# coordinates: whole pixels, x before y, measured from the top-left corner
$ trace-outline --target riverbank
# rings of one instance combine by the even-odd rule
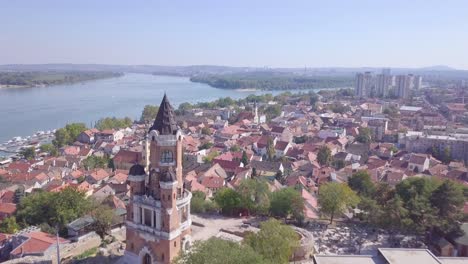
[[[123,73],[113,72],[0,72],[0,89],[16,89],[23,88],[46,87],[57,85],[68,85],[110,78],[122,77]]]
[[[5,142],[0,142],[0,158],[6,158],[15,157],[22,149],[30,147],[34,147],[49,143],[55,138],[55,130],[50,130],[46,131],[39,131],[30,136],[22,137],[19,136],[11,138],[11,139]]]
[[[84,123],[89,127],[93,127],[96,121],[105,117],[129,117],[135,120],[140,117],[145,105],[159,105],[164,93],[168,95],[174,107],[185,102],[193,104],[200,102],[211,102],[223,97],[229,97],[233,99],[240,99],[252,95],[270,94],[275,95],[285,92],[280,90],[274,91],[217,89],[205,84],[191,82],[188,77],[158,76],[147,74],[125,73],[122,77],[103,79],[67,85],[55,85],[44,87],[36,87],[29,89],[0,89],[0,112],[2,116],[0,120],[0,142],[4,142],[18,136],[25,137],[33,134],[40,130],[45,131],[62,127],[69,123],[78,122]],[[296,93],[307,92],[311,90],[290,90],[287,92]],[[323,89],[313,89],[317,92]]]

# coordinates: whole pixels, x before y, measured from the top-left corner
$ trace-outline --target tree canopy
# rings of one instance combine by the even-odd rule
[[[273,216],[282,217],[288,217],[292,215],[295,218],[299,220],[302,219],[303,215],[304,205],[304,201],[300,193],[296,190],[294,188],[288,187],[272,193],[271,196],[270,211]]]
[[[350,206],[355,206],[359,203],[359,198],[356,194],[347,184],[334,182],[329,182],[322,185],[319,190],[319,202],[321,206],[321,211],[325,214],[330,216],[330,223],[332,223],[334,218],[337,214],[341,214],[345,212]]]
[[[218,238],[211,238],[205,241],[199,241],[195,242],[191,250],[185,252],[174,261],[175,264],[239,264],[252,263],[265,264],[269,263],[258,253],[253,250],[250,246],[233,242]]]
[[[356,138],[357,141],[361,143],[371,143],[372,141],[372,134],[370,129],[366,127],[362,127],[360,128],[359,129],[359,134]]]
[[[368,172],[366,171],[359,171],[355,173],[348,179],[348,184],[350,188],[354,190],[359,195],[369,197],[373,196],[373,195],[375,191],[375,187]]]
[[[19,154],[25,159],[31,160],[35,158],[36,154],[36,152],[35,147],[26,147],[21,150]]]
[[[62,147],[66,145],[69,145],[76,141],[77,138],[79,134],[87,129],[86,125],[83,123],[70,123],[72,124],[68,124],[63,128],[56,130],[55,134],[55,138],[53,141],[54,146],[58,148]]]
[[[317,160],[321,166],[329,166],[332,160],[331,151],[328,147],[329,146],[322,146],[319,150],[317,154]]]
[[[268,185],[265,180],[259,179],[247,179],[241,181],[240,185],[237,189],[237,191],[240,195],[242,200],[242,207],[248,210],[257,214],[267,214],[270,207],[270,193]]]
[[[158,112],[159,108],[158,106],[150,105],[145,105],[145,106],[140,117],[140,122],[147,123],[153,122],[155,119]]]
[[[129,127],[133,124],[133,120],[132,119],[128,117],[122,118],[111,117],[107,117],[105,118],[99,119],[96,124],[95,127],[100,130],[113,129],[119,129]]]
[[[218,205],[221,209],[222,213],[226,215],[232,215],[234,214],[241,208],[242,204],[242,199],[241,195],[237,192],[229,188],[223,188],[217,192],[215,196],[215,200]]]
[[[246,237],[244,243],[248,245],[256,252],[263,256],[264,258],[272,263],[289,263],[289,260],[295,249],[300,245],[299,237],[292,228],[279,222],[278,220],[272,219],[261,223],[259,232],[250,234]]]
[[[58,225],[62,228],[71,221],[76,219],[82,216],[89,211],[91,204],[89,200],[86,197],[85,193],[81,192],[74,188],[66,188],[60,192],[47,192],[41,191],[35,192],[27,196],[23,197],[18,205],[16,214],[18,222],[30,225],[38,225],[46,223],[50,226],[54,226]]]
[[[422,177],[411,177],[398,183],[394,189],[385,184],[374,184],[362,179],[355,177],[352,184],[354,189],[357,190],[361,198],[361,202],[358,207],[365,212],[362,216],[362,219],[376,226],[398,232],[422,234],[426,232],[433,234],[434,232],[454,238],[461,235],[460,224],[463,217],[463,209],[465,198],[463,186],[455,182],[448,180],[443,182],[434,179]],[[374,191],[372,195],[369,195],[369,189]]]

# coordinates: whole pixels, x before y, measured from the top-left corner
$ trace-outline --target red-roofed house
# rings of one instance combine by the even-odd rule
[[[14,191],[8,190],[1,190],[0,193],[0,202],[5,203],[13,203],[14,199]]]
[[[104,181],[107,181],[110,175],[109,174],[106,170],[102,169],[97,169],[93,171],[88,175],[87,174],[86,181],[87,181],[91,184],[100,184]]]
[[[17,258],[27,256],[38,256],[55,255],[56,251],[57,236],[38,231],[34,231],[32,232],[18,235],[13,237],[12,242],[11,241],[13,250],[10,253],[10,258]],[[70,243],[67,239],[59,238],[59,242],[60,246]]]
[[[0,220],[2,220],[6,218],[11,216],[12,215],[16,212],[16,204],[12,203],[2,203],[4,202],[0,203]]]
[[[287,152],[290,149],[291,145],[289,142],[285,141],[277,141],[275,145],[275,156],[278,157],[283,157]]]
[[[207,176],[209,177],[204,177],[201,183],[204,186],[208,189],[214,194],[216,194],[217,191],[225,186],[225,182],[223,178],[214,176]]]
[[[77,141],[87,144],[91,144],[95,142],[95,134],[100,132],[98,131],[100,130],[93,128],[92,129],[86,130],[79,134],[77,138]]]
[[[109,185],[114,189],[116,193],[123,193],[127,191],[127,182],[128,174],[121,172],[117,172],[108,182]]]

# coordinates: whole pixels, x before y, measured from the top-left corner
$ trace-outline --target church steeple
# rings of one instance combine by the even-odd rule
[[[164,96],[159,108],[156,118],[150,130],[156,130],[158,131],[160,135],[175,135],[177,131],[177,127],[175,119],[175,114],[173,108],[170,103],[165,93]]]

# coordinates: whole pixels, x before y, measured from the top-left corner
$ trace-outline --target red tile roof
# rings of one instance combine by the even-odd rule
[[[12,203],[0,203],[0,213],[7,214],[13,214],[16,210],[16,204]]]
[[[52,235],[42,232],[36,231],[38,232],[33,232],[23,235],[28,238],[28,239],[13,250],[11,254],[16,256],[20,255],[41,254],[43,253],[52,246],[56,244],[56,236]],[[67,240],[59,237],[59,243],[64,244],[70,242]]]
[[[212,176],[207,176],[209,177],[204,177],[201,184],[206,187],[209,188],[222,188],[224,185],[224,179],[220,177]]]
[[[128,150],[121,149],[114,157],[114,162],[120,163],[124,162],[125,163],[130,163],[135,164],[139,163],[142,158],[142,153],[140,152],[136,152]]]
[[[98,169],[94,171],[89,175],[94,179],[94,180],[99,181],[103,180],[108,177],[109,177],[109,173],[103,169]]]

